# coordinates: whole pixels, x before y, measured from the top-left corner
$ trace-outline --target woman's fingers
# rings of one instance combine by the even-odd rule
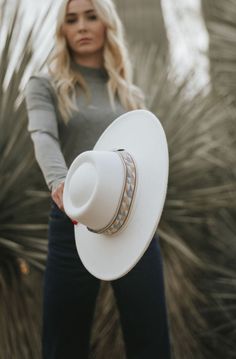
[[[64,182],[60,184],[56,187],[56,188],[52,193],[52,195],[51,193],[52,198],[59,208],[59,209],[64,211],[63,200],[63,194],[64,186]]]
[[[64,211],[63,200],[63,194],[64,186],[64,182],[63,182],[52,192],[51,196],[55,203],[56,203],[60,210]],[[79,223],[76,220],[72,219],[71,220],[74,225],[76,225]]]

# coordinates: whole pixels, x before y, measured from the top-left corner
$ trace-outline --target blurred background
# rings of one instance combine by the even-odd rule
[[[161,239],[173,358],[180,359],[236,358],[236,205],[236,155],[236,1],[192,0],[145,0],[116,0],[117,9],[126,29],[127,39],[134,68],[134,82],[144,90],[148,107],[160,120],[165,130],[169,146],[170,162],[170,172],[167,198],[158,231]],[[0,359],[41,359],[41,321],[43,276],[47,252],[47,225],[49,206],[49,194],[33,155],[33,147],[26,129],[27,119],[24,97],[24,88],[31,74],[42,69],[52,47],[55,25],[55,18],[60,1],[42,0],[38,2],[27,0],[1,0],[0,6],[0,217]],[[109,282],[101,282],[91,341],[91,359],[125,359],[124,345],[117,308]]]

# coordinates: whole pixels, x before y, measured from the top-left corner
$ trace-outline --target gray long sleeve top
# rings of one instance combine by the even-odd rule
[[[125,111],[116,97],[114,111],[111,107],[107,89],[107,84],[108,76],[104,69],[97,69],[83,66],[73,63],[73,67],[83,75],[91,94],[91,101],[89,104],[86,96],[82,90],[81,90],[76,100],[80,112],[74,111],[68,123],[64,123],[59,113],[57,98],[50,81],[49,76],[41,75],[31,76],[27,85],[25,95],[28,114],[28,130],[33,141],[35,154],[36,159],[41,169],[49,189],[53,191],[59,184],[65,180],[69,166],[77,155],[87,150],[91,150],[100,136],[109,124]]]

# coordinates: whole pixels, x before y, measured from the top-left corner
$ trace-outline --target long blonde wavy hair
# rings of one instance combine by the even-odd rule
[[[112,107],[114,107],[114,99],[117,94],[123,107],[127,110],[132,110],[144,107],[144,95],[140,88],[134,85],[132,81],[132,67],[130,61],[124,34],[123,26],[112,0],[90,0],[98,16],[106,27],[106,37],[103,54],[104,62],[104,67],[108,74],[109,79],[107,83],[109,97]],[[48,60],[48,64],[49,74],[51,75],[54,88],[57,95],[59,110],[63,120],[67,123],[73,110],[79,110],[75,104],[75,95],[76,97],[75,85],[79,84],[84,91],[88,94],[88,90],[85,80],[78,70],[74,71],[71,65],[71,57],[67,42],[63,34],[62,27],[65,21],[67,6],[71,0],[64,0],[61,5],[58,14],[58,18],[55,37],[55,46]]]

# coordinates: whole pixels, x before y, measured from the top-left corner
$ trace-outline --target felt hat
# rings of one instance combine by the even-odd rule
[[[154,114],[146,110],[133,110],[125,113],[112,122],[103,133],[92,150],[81,153],[73,162],[69,168],[64,187],[63,200],[65,212],[71,218],[79,223],[74,226],[76,246],[80,259],[88,271],[97,278],[104,280],[113,280],[122,277],[132,269],[142,256],[151,242],[157,228],[163,209],[167,190],[169,163],[168,148],[165,134],[160,122]]]

